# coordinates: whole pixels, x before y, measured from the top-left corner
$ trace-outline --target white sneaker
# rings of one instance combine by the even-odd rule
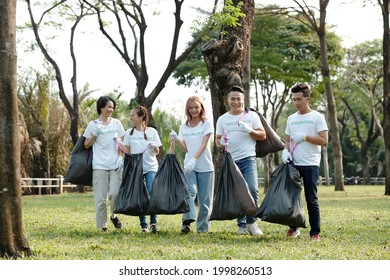
[[[238,227],[237,235],[238,234],[239,235],[243,235],[248,234],[248,232],[246,228],[242,227]]]
[[[251,224],[247,224],[246,227],[247,231],[248,230],[251,235],[263,235],[263,233],[257,225],[257,223],[255,222]]]

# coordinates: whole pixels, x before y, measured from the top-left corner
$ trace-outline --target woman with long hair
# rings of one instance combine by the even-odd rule
[[[156,129],[147,126],[148,122],[148,110],[143,106],[137,106],[132,109],[130,119],[130,120],[133,125],[134,126],[126,131],[124,139],[124,145],[130,154],[134,154],[143,153],[143,173],[147,190],[151,193],[154,178],[158,169],[158,162],[156,157],[159,153],[159,148],[162,144]],[[153,213],[150,217],[150,230],[153,234],[157,232],[157,215]],[[148,232],[148,224],[144,215],[139,216],[142,232]]]
[[[211,153],[210,139],[214,132],[212,123],[207,119],[205,108],[201,99],[197,96],[193,96],[188,98],[185,109],[186,118],[186,122],[180,126],[179,135],[173,131],[171,133],[171,139],[175,139],[181,147],[186,153],[184,163],[184,174],[187,182],[189,194],[189,203],[190,211],[182,215],[182,225],[181,232],[188,233],[191,231],[190,226],[192,222],[196,221],[196,229],[198,233],[208,232],[210,225],[209,219],[212,209],[214,182],[214,168]],[[195,200],[198,195],[198,215],[196,216]]]

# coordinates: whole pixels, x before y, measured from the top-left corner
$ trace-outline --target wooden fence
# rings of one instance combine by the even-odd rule
[[[21,187],[24,188],[38,189],[38,194],[41,195],[41,192],[42,188],[49,188],[51,189],[56,188],[59,190],[59,194],[63,194],[64,188],[73,188],[77,187],[77,185],[71,184],[64,182],[64,179],[62,175],[60,175],[55,178],[21,178]]]

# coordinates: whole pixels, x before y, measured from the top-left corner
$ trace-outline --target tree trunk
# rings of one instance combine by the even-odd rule
[[[267,193],[270,187],[271,182],[272,166],[272,162],[275,154],[270,154],[263,158],[264,168],[264,193]]]
[[[369,145],[367,144],[362,143],[361,154],[362,164],[362,168],[363,184],[366,185],[370,184],[371,180],[371,172],[370,168],[371,164],[371,158],[370,158],[368,149]]]
[[[250,98],[250,86],[251,78],[250,74],[251,70],[250,49],[250,45],[249,44],[248,49],[246,55],[246,57],[243,69],[243,77],[242,81],[244,92],[245,90],[244,99],[244,106],[247,108],[251,107]]]
[[[382,1],[378,0],[378,2],[381,6],[382,10],[384,28],[383,39],[383,58],[384,62],[383,65],[384,77],[383,94],[384,98],[383,103],[384,118],[383,123],[384,138],[385,150],[385,175],[386,179],[385,184],[385,195],[390,195],[390,46],[389,9],[389,0],[383,0],[383,4],[381,3]]]
[[[0,132],[0,144],[1,148],[0,159],[0,163],[2,167],[0,173],[0,257],[11,258],[16,258],[32,254],[25,236],[24,238],[22,227],[22,210],[20,180],[20,151],[18,121],[17,90],[17,77],[16,68],[17,64],[16,47],[16,0],[1,0],[0,5],[0,98]]]
[[[344,191],[343,170],[343,162],[341,145],[338,126],[337,113],[336,104],[332,89],[328,58],[326,37],[325,28],[326,8],[329,1],[320,1],[320,26],[317,32],[320,41],[321,59],[321,70],[325,84],[327,98],[328,112],[330,127],[331,145],[333,153],[334,169],[334,182],[336,191]]]
[[[229,88],[234,85],[238,85],[242,86],[243,69],[249,48],[252,29],[254,18],[254,0],[244,1],[241,11],[247,16],[239,19],[240,25],[236,27],[223,27],[227,37],[222,36],[218,39],[213,39],[204,45],[202,51],[209,74],[210,84],[211,99],[213,111],[214,127],[218,118],[228,110],[226,102],[226,94]],[[213,157],[215,168],[215,177],[218,181],[223,162],[223,151],[214,145]],[[237,7],[241,0],[233,0],[233,5]]]
[[[329,171],[328,158],[328,154],[327,147],[322,147],[322,157],[324,169],[325,183],[326,186],[330,186],[330,178]],[[321,181],[320,183],[322,183]]]
[[[338,127],[337,113],[335,100],[332,89],[327,50],[326,31],[326,11],[329,1],[330,0],[319,0],[320,12],[319,27],[318,22],[311,10],[304,1],[301,1],[305,4],[300,4],[298,0],[293,0],[300,8],[303,14],[309,22],[312,28],[317,34],[320,41],[321,63],[321,71],[325,85],[327,97],[328,114],[330,126],[331,145],[333,153],[334,171],[333,177],[336,191],[344,191],[343,172],[343,162],[341,145]]]

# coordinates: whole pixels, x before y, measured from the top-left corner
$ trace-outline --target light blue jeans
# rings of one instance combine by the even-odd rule
[[[150,194],[152,190],[153,181],[155,177],[156,173],[155,171],[150,171],[144,174],[146,188]],[[140,217],[139,215],[140,224],[141,228],[148,228],[148,225],[146,221],[146,217],[145,215],[141,215]],[[157,216],[156,214],[152,214],[151,216],[150,214],[150,224],[156,224],[157,222]]]
[[[182,221],[189,220],[196,220],[196,226],[197,232],[206,232],[209,230],[210,224],[209,218],[211,214],[213,201],[214,181],[214,171],[208,172],[185,171],[185,176],[188,188],[189,196],[189,205],[190,211],[182,214]],[[196,219],[196,210],[195,203],[196,195],[198,195],[198,216]]]
[[[254,200],[256,206],[258,206],[258,177],[257,166],[255,157],[248,157],[234,162],[237,163],[236,164],[240,170],[244,178],[248,185],[251,194]],[[251,224],[256,222],[257,218],[255,215],[251,216],[246,215],[237,219],[237,223],[239,227],[246,227],[246,224]]]

